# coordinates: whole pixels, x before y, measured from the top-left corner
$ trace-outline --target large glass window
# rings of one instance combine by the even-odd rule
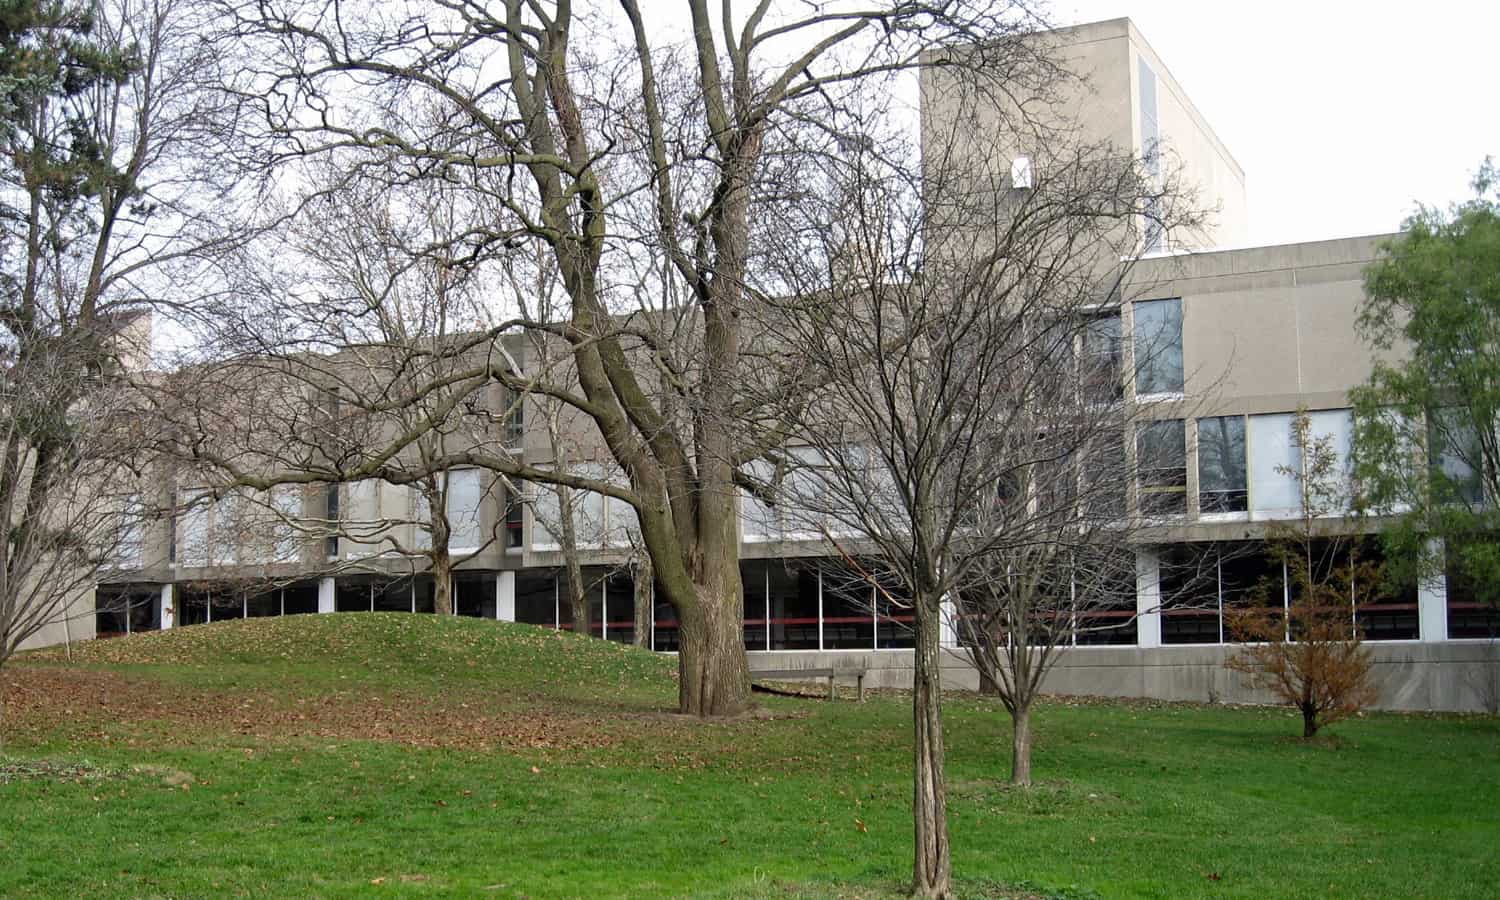
[[[1137,438],[1137,460],[1141,515],[1151,516],[1184,514],[1186,510],[1186,457],[1184,424],[1182,420],[1164,420],[1140,425]]]
[[[1245,421],[1241,415],[1198,419],[1199,502],[1201,513],[1242,512],[1248,510],[1245,431]]]
[[[456,469],[447,473],[447,512],[450,528],[450,546],[455,550],[477,550],[482,544],[480,523],[481,473],[476,469]]]
[[[96,637],[102,637],[160,629],[160,588],[155,585],[109,585],[101,584],[95,589]]]
[[[1248,430],[1248,475],[1252,512],[1259,518],[1292,518],[1303,514],[1303,487],[1298,475],[1303,469],[1302,451],[1295,433],[1293,413],[1250,416]],[[1350,409],[1315,411],[1308,413],[1308,443],[1325,445],[1337,458],[1333,469],[1320,485],[1309,485],[1308,504],[1316,515],[1343,512],[1349,501],[1349,466],[1352,425]]]
[[[496,577],[493,573],[475,572],[458,572],[453,575],[453,600],[455,612],[460,615],[488,619],[496,619]]]
[[[1221,546],[1219,569],[1221,599],[1226,615],[1224,626],[1225,641],[1236,640],[1233,626],[1235,614],[1241,612],[1262,612],[1284,618],[1285,608],[1284,570],[1281,560],[1269,552],[1265,544],[1257,542],[1243,542]]]
[[[1121,319],[1118,310],[1094,314],[1085,323],[1081,334],[1080,377],[1081,389],[1085,402],[1100,403],[1122,399],[1124,390]]]
[[[1357,541],[1354,547],[1355,561],[1377,564],[1383,580],[1379,585],[1362,585],[1355,579],[1355,593],[1359,600],[1355,613],[1355,620],[1365,640],[1414,640],[1419,638],[1418,587],[1415,578],[1396,580],[1383,566],[1385,556],[1378,537],[1368,536]]]
[[[556,574],[549,570],[541,572],[521,571],[516,574],[515,605],[516,621],[524,623],[555,628],[557,624],[557,609],[558,603]]]
[[[1492,547],[1467,547],[1457,544],[1449,544],[1445,554],[1445,566],[1447,605],[1447,636],[1451,639],[1479,638],[1488,639],[1500,638],[1500,585],[1489,583],[1477,574],[1470,560],[1492,551]]]
[[[769,569],[769,592],[771,616],[771,638],[772,650],[819,649],[819,580],[817,571],[794,564],[771,565]]]
[[[1182,329],[1182,311],[1180,299],[1134,302],[1134,342],[1136,391],[1138,396],[1146,396],[1182,393],[1184,384]]]
[[[1118,431],[1111,429],[1087,437],[1080,448],[1081,464],[1078,485],[1078,500],[1084,516],[1091,520],[1108,522],[1120,519],[1125,515],[1128,481],[1125,475],[1126,462],[1123,429]],[[1065,492],[1069,486],[1062,482],[1058,487]]]
[[[823,645],[825,649],[872,649],[874,645],[874,628],[873,587],[861,573],[838,568],[823,572]]]
[[[1483,497],[1483,487],[1479,472],[1484,458],[1473,424],[1454,409],[1437,409],[1429,417],[1429,445],[1432,449],[1432,467],[1436,492],[1440,500],[1478,507]]]
[[[1135,645],[1138,639],[1135,559],[1134,552],[1099,553],[1073,568],[1070,587],[1074,612],[1073,619],[1076,643],[1080,645]]]
[[[765,650],[768,646],[768,628],[767,597],[768,563],[760,560],[747,560],[740,563],[743,601],[742,608],[743,641],[747,650]]]
[[[1164,546],[1158,554],[1159,592],[1161,607],[1161,633],[1163,644],[1220,643],[1219,572],[1219,549],[1209,544]]]

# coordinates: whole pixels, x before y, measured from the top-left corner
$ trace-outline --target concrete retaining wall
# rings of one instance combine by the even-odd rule
[[[1223,668],[1224,659],[1235,648],[1215,645],[1143,649],[1124,647],[1082,647],[1063,650],[1043,686],[1047,693],[1107,696],[1202,702],[1272,702],[1270,695],[1250,688],[1244,676]],[[1500,644],[1483,641],[1452,641],[1437,643],[1400,642],[1367,644],[1375,658],[1375,676],[1381,688],[1379,707],[1393,710],[1482,711],[1500,695]],[[751,651],[751,668],[781,669],[865,666],[868,670],[867,687],[911,687],[912,652],[908,651]],[[943,658],[945,687],[977,691],[978,675],[962,652],[950,649]]]

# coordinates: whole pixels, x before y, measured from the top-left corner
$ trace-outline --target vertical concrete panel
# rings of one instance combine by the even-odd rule
[[[175,587],[171,582],[161,586],[158,603],[159,619],[163,631],[175,627]]]
[[[1138,645],[1143,648],[1159,648],[1162,644],[1161,631],[1159,559],[1155,550],[1141,550],[1136,553],[1137,587],[1137,623]]]
[[[502,571],[497,574],[496,583],[496,614],[497,620],[511,622],[516,621],[515,608],[515,595],[516,575],[515,571]]]
[[[1439,642],[1447,640],[1447,614],[1446,578],[1440,571],[1422,579],[1418,586],[1419,637],[1422,642]],[[1443,546],[1441,540],[1435,539],[1429,543],[1429,553],[1436,559],[1443,559]]]
[[[951,601],[944,600],[940,605],[940,646],[946,648],[956,648],[958,644],[955,620],[957,613],[956,605]]]
[[[335,599],[335,579],[331,577],[320,578],[318,589],[318,613],[332,613],[336,610]]]

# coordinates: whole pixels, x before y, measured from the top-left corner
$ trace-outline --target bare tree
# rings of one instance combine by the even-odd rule
[[[920,171],[905,162],[918,156],[906,147],[861,143],[826,163],[823,207],[809,202],[810,231],[827,235],[819,249],[785,245],[784,268],[828,289],[797,291],[777,306],[780,327],[805,367],[797,437],[809,446],[784,453],[763,481],[762,493],[803,516],[848,556],[869,559],[879,589],[911,604],[914,615],[914,892],[927,897],[949,893],[941,715],[940,634],[950,606],[972,645],[990,644],[981,667],[1001,688],[1018,726],[1017,747],[1024,771],[1029,707],[1074,608],[1085,614],[1105,601],[1090,598],[1115,574],[1129,528],[1127,435],[1135,418],[1151,410],[1123,404],[1124,372],[1118,348],[1120,287],[1149,227],[1179,227],[1194,220],[1182,207],[1174,179],[1153,177],[1129,151],[1109,146],[1081,146],[1055,134],[1026,184],[1012,183],[1011,160],[954,139],[972,133],[973,122],[954,121],[952,135],[928,132]]]
[[[291,159],[328,153],[354,169],[368,161],[395,162],[408,179],[444,178],[489,203],[497,215],[472,221],[465,245],[489,251],[529,237],[546,246],[568,299],[567,315],[555,322],[524,322],[566,344],[572,384],[489,366],[472,374],[560,401],[586,418],[627,478],[626,486],[534,467],[484,448],[451,454],[433,465],[482,465],[506,476],[603,494],[634,507],[657,589],[681,621],[680,709],[700,715],[735,714],[749,703],[748,671],[741,641],[737,490],[748,465],[783,443],[787,423],[763,407],[766,383],[788,385],[747,349],[746,318],[763,297],[782,293],[786,283],[761,265],[759,241],[781,229],[798,204],[784,189],[803,157],[834,145],[825,123],[845,104],[893,74],[920,65],[927,50],[957,40],[977,47],[962,60],[1022,92],[1053,73],[1021,35],[1037,24],[1028,4],[953,2],[850,4],[773,11],[768,2],[715,15],[704,0],[686,1],[680,16],[690,27],[685,45],[662,42],[636,0],[622,0],[620,12],[577,13],[571,4],[509,2],[495,8],[443,1],[394,13],[380,3],[231,4],[234,31],[224,46],[241,61],[240,87]],[[337,467],[339,480],[367,477],[390,455],[386,444]],[[656,313],[649,324],[620,314],[645,296]],[[270,484],[282,476],[228,468],[237,482]],[[643,293],[636,274],[654,272]]]
[[[152,314],[186,316],[218,285],[211,264],[244,234],[221,204],[237,189],[239,171],[231,160],[212,160],[235,146],[234,118],[207,87],[216,77],[216,61],[193,33],[204,24],[203,6],[191,2],[110,0],[85,6],[21,4],[15,30],[7,30],[6,66],[22,64],[6,74],[6,100],[0,136],[0,402],[4,408],[0,500],[9,527],[0,557],[0,663],[30,637],[73,614],[70,606],[122,552],[128,565],[139,566],[141,530],[155,508],[133,467],[148,441],[131,380],[150,360]]]

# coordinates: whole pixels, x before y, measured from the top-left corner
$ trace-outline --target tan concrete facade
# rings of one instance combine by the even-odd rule
[[[1042,37],[1081,79],[1057,96],[1050,112],[1082,138],[1140,150],[1143,142],[1143,78],[1155,79],[1155,118],[1163,149],[1215,213],[1205,229],[1139,261],[1118,296],[1124,346],[1124,402],[1137,405],[1140,422],[1182,419],[1186,475],[1184,508],[1160,521],[1154,544],[1141,546],[1138,611],[1129,645],[1068,647],[1046,683],[1051,692],[1252,703],[1263,700],[1221,665],[1233,648],[1218,635],[1183,638],[1158,600],[1161,580],[1154,559],[1183,546],[1258,539],[1277,514],[1268,498],[1276,459],[1265,439],[1299,407],[1316,412],[1336,426],[1352,388],[1367,378],[1374,360],[1356,330],[1364,271],[1388,236],[1355,237],[1283,246],[1214,249],[1243,241],[1247,218],[1244,173],[1163,63],[1128,19],[1068,28]],[[760,600],[746,578],[746,643],[766,667],[870,666],[876,685],[909,685],[911,657],[874,611],[866,633],[857,613],[825,607],[824,583],[798,562],[830,555],[826,545],[792,535],[750,533],[744,519],[742,559],[765,587]],[[183,522],[164,520],[152,526],[141,565],[110,580],[162,589],[160,625],[173,625],[173,586],[249,580],[316,587],[318,612],[342,608],[341,589],[355,579],[420,579],[425,563],[383,551],[377,535],[364,546],[343,537],[332,557],[316,525],[330,510],[328,491],[338,491],[340,516],[347,520],[359,502],[351,485],[298,487],[295,501],[308,524],[293,560],[192,563],[183,555]],[[1445,587],[1426,584],[1375,646],[1384,706],[1406,709],[1473,709],[1482,704],[1474,684],[1491,648],[1485,641],[1449,640]],[[567,629],[553,578],[561,556],[541,525],[535,493],[523,507],[521,547],[508,546],[506,514],[513,497],[488,473],[482,472],[476,527],[490,542],[459,569],[485,579],[489,615]],[[1160,300],[1180,311],[1181,390],[1138,397],[1131,344],[1141,312]],[[1242,423],[1245,508],[1226,512],[1204,510],[1199,423],[1220,417]],[[618,635],[618,615],[608,611],[628,592],[610,581],[629,558],[629,542],[605,537],[584,550],[584,564],[599,575],[598,600],[609,637]],[[1045,152],[1007,130],[1017,110],[980,111],[991,130],[966,136],[969,152],[1010,156]],[[562,418],[570,464],[611,467],[592,423],[572,412]],[[550,466],[556,457],[536,403],[527,401],[524,436],[513,449],[531,464]],[[952,118],[943,105],[950,92],[938,69],[923,75],[923,129],[940,132]],[[410,489],[386,484],[373,492],[379,519],[414,516]],[[652,646],[672,650],[670,611],[653,610]],[[956,651],[951,654],[950,685],[973,687],[974,672]],[[506,338],[506,351],[525,370],[537,363],[524,341]],[[495,386],[484,400],[491,413],[503,410],[508,398]],[[518,443],[497,426],[482,439],[503,445]],[[158,506],[174,508],[171,480],[165,477]],[[597,498],[612,521],[626,512]],[[407,543],[416,537],[413,523],[398,525]],[[838,649],[852,641],[871,650]]]

